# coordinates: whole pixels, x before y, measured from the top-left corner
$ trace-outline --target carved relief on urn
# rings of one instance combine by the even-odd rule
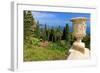
[[[73,38],[74,36],[76,40],[74,41],[72,46],[69,51],[70,51],[70,55],[69,55],[68,59],[84,59],[89,58],[89,52],[88,48],[85,48],[85,43],[80,40],[84,39],[82,38],[86,36],[86,23],[87,19],[84,17],[75,17],[77,18],[72,18],[71,21],[73,25]]]
[[[86,23],[87,19],[84,17],[75,17],[77,18],[72,18],[71,20],[73,24],[73,36],[77,39],[81,39],[86,36]]]

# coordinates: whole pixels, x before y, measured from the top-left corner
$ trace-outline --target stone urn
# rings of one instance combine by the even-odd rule
[[[76,39],[69,51],[70,53],[69,57],[67,58],[70,59],[84,59],[89,58],[89,49],[87,48],[85,48],[85,44],[86,43],[82,42],[83,37],[87,36],[86,35],[86,23],[87,19],[84,17],[75,17],[77,18],[72,18],[71,21],[73,25],[73,37]]]

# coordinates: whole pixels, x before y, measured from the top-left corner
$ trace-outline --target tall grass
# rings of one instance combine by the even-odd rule
[[[32,42],[31,46],[29,46],[27,42],[24,46],[24,61],[39,61],[52,60],[63,60],[67,59],[68,53],[68,47],[69,49],[68,44],[64,45],[61,45],[61,43],[58,43],[48,42],[48,46],[44,47],[43,47],[39,45],[40,41],[36,39],[35,38]],[[66,48],[62,47],[65,46],[66,46]]]

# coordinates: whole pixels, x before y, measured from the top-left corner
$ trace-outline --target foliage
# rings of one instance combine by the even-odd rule
[[[39,22],[37,22],[36,27],[34,31],[35,36],[34,34],[34,36],[38,38],[40,38],[40,33]]]
[[[70,48],[73,43],[74,40],[75,42],[75,38],[72,37],[72,32],[69,31],[69,26],[67,23],[66,26],[62,28],[62,31],[60,26],[56,27],[48,28],[47,24],[44,24],[44,26],[42,29],[39,22],[39,19],[36,23],[34,16],[32,15],[32,11],[29,11],[25,10],[24,13],[24,59],[22,60],[27,61],[35,61],[50,60],[63,60],[67,59],[68,55],[68,52]],[[83,42],[85,42],[87,48],[90,48],[90,35],[85,35],[87,36],[83,38]]]
[[[68,41],[69,41],[70,38],[68,37],[70,37],[69,32],[69,27],[67,23],[65,28],[64,26],[63,32],[62,39]]]
[[[37,38],[33,38],[32,43],[34,46],[39,46],[40,40]]]
[[[90,35],[88,34],[83,38],[83,42],[84,42],[86,47],[89,49],[90,49]]]
[[[32,15],[31,11],[24,11],[24,39],[28,38],[33,35],[33,33],[32,28],[33,30],[32,26],[35,25],[35,20]]]
[[[46,47],[32,46],[34,47],[30,48],[25,49],[24,54],[24,61],[38,61],[51,60],[63,60],[67,59],[67,55],[68,56],[66,53],[68,52],[67,49],[65,49],[56,43],[54,43],[50,42],[48,47],[44,48]]]
[[[49,41],[55,42],[55,30],[52,28],[50,31]]]

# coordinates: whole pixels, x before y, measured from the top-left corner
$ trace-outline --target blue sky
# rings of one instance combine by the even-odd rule
[[[71,29],[72,25],[72,22],[69,21],[74,17],[85,17],[89,19],[90,19],[90,14],[88,13],[73,13],[69,12],[71,13],[67,12],[44,12],[36,11],[32,11],[32,13],[33,17],[37,20],[35,21],[39,21],[40,24],[45,24],[52,27],[59,26],[65,26],[67,22]],[[86,23],[88,28],[90,28],[90,21],[87,21]]]

